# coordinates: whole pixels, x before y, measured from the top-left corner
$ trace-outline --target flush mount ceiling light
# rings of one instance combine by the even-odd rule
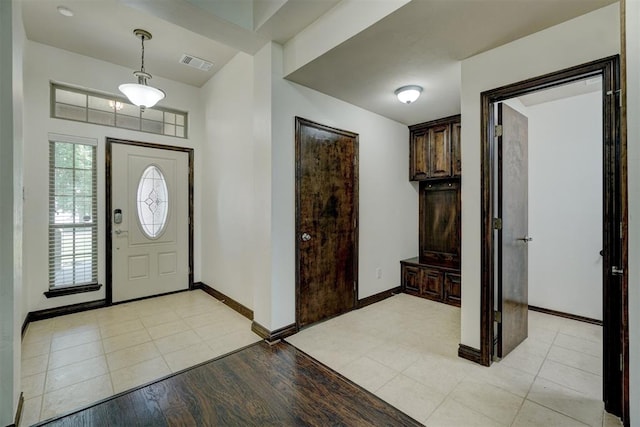
[[[422,87],[415,85],[410,85],[408,86],[404,86],[397,89],[395,93],[398,98],[400,102],[408,104],[412,103],[417,100],[421,93],[423,89]]]
[[[61,15],[68,17],[72,17],[74,16],[74,12],[70,9],[64,6],[59,6],[58,5],[57,10]]]
[[[142,46],[141,63],[141,69],[132,73],[139,79],[137,84],[131,83],[119,85],[119,90],[126,95],[133,104],[142,108],[148,108],[153,106],[165,97],[165,93],[161,90],[148,85],[147,80],[153,77],[145,71],[144,64],[144,41],[153,38],[150,32],[141,29],[137,29],[133,32],[136,37],[141,39]]]

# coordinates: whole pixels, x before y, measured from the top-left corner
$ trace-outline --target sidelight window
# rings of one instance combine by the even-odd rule
[[[49,249],[49,290],[53,291],[75,287],[97,285],[97,186],[96,145],[52,140],[50,144],[49,193],[49,229],[48,233]]]

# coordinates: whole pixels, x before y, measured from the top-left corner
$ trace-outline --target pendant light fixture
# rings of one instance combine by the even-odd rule
[[[149,40],[153,37],[148,31],[136,28],[133,32],[135,36],[141,39],[142,46],[141,63],[141,69],[132,73],[139,79],[137,84],[133,83],[121,84],[118,89],[126,95],[133,104],[142,108],[150,108],[165,97],[165,93],[161,90],[147,84],[147,80],[153,77],[145,71],[144,64],[144,44],[145,40]]]

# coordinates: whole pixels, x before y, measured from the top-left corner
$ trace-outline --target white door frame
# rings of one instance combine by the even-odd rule
[[[107,137],[105,148],[105,192],[106,226],[105,245],[106,257],[105,294],[106,304],[109,305],[113,304],[112,271],[112,215],[111,184],[112,184],[112,144],[124,144],[132,146],[142,147],[165,150],[185,152],[188,153],[188,188],[189,193],[188,198],[189,202],[188,211],[189,222],[188,229],[188,255],[189,275],[188,273],[189,290],[194,289],[193,271],[194,269],[194,252],[193,248],[194,232],[194,152],[193,148],[164,145],[159,144],[127,140]]]

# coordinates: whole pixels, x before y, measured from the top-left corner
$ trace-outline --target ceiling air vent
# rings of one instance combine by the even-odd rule
[[[208,71],[212,68],[213,64],[212,63],[197,57],[187,54],[183,54],[179,61],[179,63],[204,71]]]

